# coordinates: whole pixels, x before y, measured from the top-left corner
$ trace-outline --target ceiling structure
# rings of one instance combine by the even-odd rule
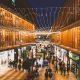
[[[44,0],[34,0],[34,3],[32,0],[28,0],[30,4],[31,4],[33,8],[31,9],[35,12],[36,16],[35,22],[36,24],[38,32],[39,31],[50,31],[56,18],[57,14],[59,9],[56,7],[62,7],[64,3],[64,0],[59,1],[61,0],[46,0],[48,1]],[[56,13],[54,16],[54,11]]]
[[[64,28],[67,27],[75,22],[78,22],[76,21],[80,20],[80,0],[46,0],[48,1],[44,0],[45,1],[41,0],[34,0],[34,3],[33,0],[28,0],[30,4],[31,4],[33,8],[32,8],[37,15],[36,16],[36,23],[38,27],[38,29],[42,31],[42,30],[45,31],[43,30],[55,31],[59,31]]]
[[[58,14],[54,24],[53,25],[53,30],[56,30],[54,31],[58,30],[58,31],[62,29],[63,30],[64,29],[66,29],[72,26],[70,25],[73,25],[72,27],[77,27],[75,26],[79,24],[75,24],[80,20],[80,0],[66,0],[64,6],[61,8],[59,8]],[[74,25],[72,24],[74,23]]]
[[[72,23],[77,21],[80,20],[80,8],[79,10],[80,6],[80,0],[33,0],[35,1],[31,0],[23,0],[25,1],[21,0],[15,0],[14,7],[11,8],[18,13],[20,13],[20,14],[23,18],[28,20],[34,24],[36,28],[37,31],[49,31],[47,32],[55,31],[59,31],[64,28],[67,27],[67,26],[72,24]],[[6,0],[2,0],[4,1]]]
[[[31,8],[33,7],[27,2],[29,1],[26,0],[0,0],[0,5],[3,5],[6,9],[10,10],[18,16],[23,18],[24,19],[25,19],[30,22],[33,23],[34,19],[35,19],[35,15],[33,13],[30,9]],[[33,16],[33,21],[31,17],[31,16]],[[28,9],[29,8],[29,11]]]
[[[48,32],[53,31],[59,31],[64,28],[67,27],[67,26],[72,24],[72,23],[77,21],[80,20],[80,9],[79,11],[80,5],[80,0],[46,0],[48,1],[44,0],[33,0],[35,1],[31,0],[25,0],[32,6],[29,8],[24,8],[24,12],[28,11],[27,12],[31,15],[28,17],[31,17],[29,18],[33,20],[31,21],[35,24],[37,31],[50,31]]]

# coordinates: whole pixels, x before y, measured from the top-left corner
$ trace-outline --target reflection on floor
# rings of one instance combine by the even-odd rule
[[[70,74],[65,76],[63,75],[61,75],[60,71],[59,73],[56,73],[55,76],[55,80],[77,80],[73,73],[71,71]]]
[[[9,71],[6,73],[6,74],[0,77],[0,80],[24,80],[25,76],[26,78],[27,72],[25,71],[21,71],[13,69]],[[56,73],[55,72],[55,77],[53,77],[53,80],[77,80],[73,73],[71,73],[71,71],[69,76],[67,75],[65,76],[60,74],[60,72]],[[46,80],[44,78],[45,68],[40,68],[39,71],[40,77],[39,75],[39,80]],[[49,78],[48,80],[50,80]],[[54,70],[53,71],[54,73]]]
[[[13,69],[9,71],[4,75],[0,77],[0,80],[24,80],[25,75],[26,77],[26,72],[20,71]]]

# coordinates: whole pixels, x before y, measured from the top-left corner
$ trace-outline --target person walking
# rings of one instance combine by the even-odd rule
[[[22,64],[22,69],[24,72],[25,68],[25,61],[23,61]]]
[[[66,67],[64,62],[63,68],[64,76],[66,75]]]
[[[12,68],[12,62],[10,58],[9,63],[9,67]]]
[[[67,74],[69,75],[70,68],[70,64],[68,62],[67,64]]]
[[[46,68],[45,75],[45,80],[48,80],[48,70]]]
[[[34,67],[33,72],[32,76],[33,74],[33,80],[36,78],[36,67]]]
[[[79,65],[78,72],[78,80],[80,80],[80,67]]]
[[[19,59],[19,63],[21,64],[21,59]]]
[[[61,62],[60,66],[61,76],[63,73],[63,63]]]
[[[48,72],[52,72],[52,70],[49,66],[48,68]]]
[[[50,73],[49,71],[49,76],[50,80],[53,80],[53,75],[52,70]]]
[[[18,64],[18,69],[21,70],[21,64]]]
[[[39,73],[37,68],[35,71],[35,76],[36,80],[40,79],[39,78]]]
[[[58,74],[58,67],[57,63],[54,64],[55,74],[57,72]]]
[[[60,59],[59,64],[59,69],[61,72],[62,61]]]
[[[54,57],[52,60],[52,64],[54,65]]]

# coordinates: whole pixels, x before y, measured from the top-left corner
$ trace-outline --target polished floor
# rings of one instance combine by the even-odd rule
[[[11,70],[10,70],[5,74],[1,76],[0,75],[0,80],[24,80],[27,74],[27,72],[25,71],[21,71],[13,69]],[[60,74],[60,72],[54,74],[54,70],[53,69],[53,73],[54,77],[53,75],[53,80],[77,80],[73,73],[70,72],[69,76],[67,75],[65,76]],[[38,80],[46,80],[44,78],[45,68],[39,68],[39,75],[40,75]],[[50,80],[49,78],[48,80]]]
[[[0,80],[24,80],[26,72],[20,71],[15,69],[11,69],[13,70],[10,70],[5,74],[1,76],[0,75]]]
[[[55,80],[77,80],[73,73],[70,72],[70,74],[65,76],[60,74],[60,71],[59,73],[55,75]]]

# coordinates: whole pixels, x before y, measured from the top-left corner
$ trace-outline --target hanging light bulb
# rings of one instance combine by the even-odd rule
[[[43,16],[42,12],[41,15],[42,16]]]
[[[42,9],[41,7],[41,16],[43,16]]]
[[[47,16],[47,11],[46,13],[46,18]]]

